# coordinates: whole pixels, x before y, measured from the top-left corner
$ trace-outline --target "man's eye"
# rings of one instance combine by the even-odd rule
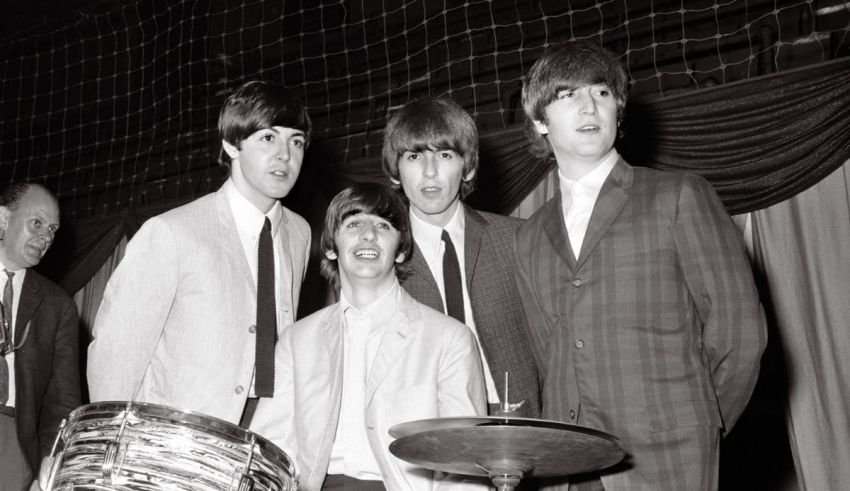
[[[269,142],[274,141],[275,137],[274,135],[270,133],[266,133],[260,138],[264,141],[265,141]]]
[[[41,228],[42,224],[41,220],[37,219],[33,219],[32,223],[34,227],[39,228]]]
[[[346,225],[347,228],[354,228],[359,227],[360,223],[359,221],[353,220],[351,221],[349,221]]]
[[[299,138],[296,138],[291,141],[292,145],[298,148],[300,148],[304,146],[304,140]]]
[[[415,153],[410,153],[406,155],[406,159],[409,160],[415,160],[419,159],[420,155],[421,154]]]
[[[378,223],[377,226],[378,227],[384,230],[391,230],[392,228],[390,224],[389,223],[381,222],[382,223]]]
[[[558,98],[560,99],[571,98],[576,94],[572,91],[565,90],[558,93]]]
[[[451,152],[447,152],[441,152],[441,154],[440,154],[443,159],[449,159],[453,158],[453,153]]]

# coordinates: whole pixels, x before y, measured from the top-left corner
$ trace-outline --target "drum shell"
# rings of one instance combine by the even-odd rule
[[[60,490],[74,489],[191,490],[239,490],[249,484],[254,491],[288,491],[297,489],[294,464],[284,452],[263,437],[225,421],[197,413],[155,404],[112,401],[81,406],[72,412],[60,432],[53,467],[47,480],[47,489]]]

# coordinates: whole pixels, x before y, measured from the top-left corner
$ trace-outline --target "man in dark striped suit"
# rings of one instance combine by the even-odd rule
[[[474,122],[466,111],[450,99],[426,97],[406,104],[392,116],[385,130],[383,150],[383,169],[396,189],[400,188],[408,199],[414,247],[409,263],[410,271],[402,281],[402,286],[417,301],[464,322],[475,334],[481,349],[490,412],[497,410],[504,397],[505,373],[509,373],[509,403],[523,403],[516,409],[521,417],[540,417],[539,376],[534,362],[524,316],[516,287],[513,255],[515,231],[521,220],[473,209],[460,201],[473,190],[478,164],[478,133]]]
[[[627,75],[618,58],[600,46],[580,41],[550,47],[532,67],[525,80],[521,99],[530,124],[529,136],[540,155],[554,156],[559,169],[560,193],[517,230],[518,283],[532,336],[532,345],[544,379],[543,416],[599,429],[616,435],[629,456],[622,465],[573,481],[575,488],[617,490],[697,490],[717,488],[720,438],[729,432],[747,404],[755,384],[766,337],[764,317],[740,236],[711,185],[698,176],[633,167],[620,157],[613,146],[626,102]]]

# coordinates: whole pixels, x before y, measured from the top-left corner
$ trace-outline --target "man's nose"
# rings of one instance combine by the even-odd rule
[[[597,106],[595,98],[590,94],[580,94],[579,96],[581,99],[581,111],[586,114],[592,114],[596,113]]]
[[[287,144],[283,144],[279,146],[276,156],[278,160],[282,160],[284,161],[289,160],[290,152],[289,153],[289,148]]]
[[[375,229],[373,225],[369,223],[366,223],[361,230],[360,236],[361,240],[370,241],[374,240],[375,236]]]
[[[438,170],[437,165],[437,160],[434,154],[427,152],[423,157],[424,161],[423,174],[427,177],[431,178],[437,175]]]

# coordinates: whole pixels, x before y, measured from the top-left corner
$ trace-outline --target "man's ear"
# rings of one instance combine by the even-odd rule
[[[536,130],[539,134],[544,135],[548,134],[549,131],[547,126],[544,122],[537,120],[533,120],[533,123]]]
[[[232,161],[238,158],[240,152],[239,148],[235,146],[224,140],[222,140],[222,147]]]
[[[476,173],[476,169],[470,169],[463,177],[463,182],[468,182],[472,180]]]
[[[326,258],[330,260],[337,260],[338,258],[337,254],[334,251],[328,250],[324,252]]]
[[[0,206],[0,229],[4,230],[4,231],[8,228],[9,216],[10,211],[8,207],[4,206]]]
[[[389,179],[393,185],[397,186],[401,186],[401,182],[400,180],[393,177],[389,177]]]
[[[401,253],[399,253],[395,259],[395,261],[396,263],[400,263],[404,262],[406,256],[403,252]]]

